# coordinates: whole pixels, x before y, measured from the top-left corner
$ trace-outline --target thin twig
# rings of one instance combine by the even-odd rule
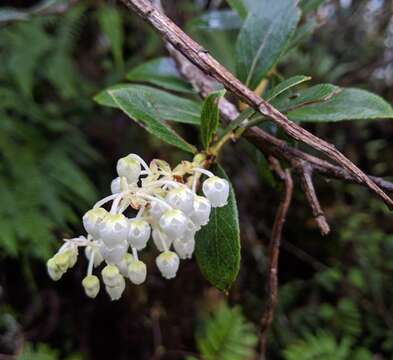
[[[260,113],[275,122],[288,135],[295,139],[304,143],[317,150],[337,163],[343,168],[347,170],[357,181],[363,184],[380,197],[386,203],[389,208],[393,209],[393,200],[370,178],[340,152],[331,144],[319,138],[288,119],[285,115],[281,113],[243,84],[224,67],[211,56],[206,49],[205,49],[186,34],[164,14],[151,4],[150,0],[122,0],[124,4],[134,11],[154,28],[166,42],[170,43],[188,59],[204,72],[214,78],[226,88]]]
[[[293,191],[293,181],[289,169],[283,171],[277,159],[270,157],[269,160],[271,167],[276,173],[280,179],[284,183],[284,187],[281,201],[275,217],[269,248],[269,259],[268,274],[267,293],[269,297],[262,316],[260,324],[260,347],[261,357],[263,360],[267,347],[267,339],[268,331],[273,320],[275,308],[277,304],[278,286],[278,262],[283,228],[291,202]]]
[[[322,235],[326,235],[330,232],[330,228],[323,211],[321,207],[316,193],[312,178],[313,168],[307,163],[301,162],[296,170],[298,171],[301,181],[303,189],[311,208],[313,215]]]

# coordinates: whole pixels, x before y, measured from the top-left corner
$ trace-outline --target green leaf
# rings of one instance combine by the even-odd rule
[[[236,11],[241,18],[246,18],[247,14],[247,9],[243,1],[244,0],[227,0],[228,3],[232,9]]]
[[[390,104],[380,97],[367,91],[359,89],[350,88],[342,90],[339,94],[334,96],[329,100],[322,103],[313,104],[302,107],[288,113],[288,117],[292,120],[297,121],[322,122],[330,122],[346,120],[361,120],[372,119],[393,118],[393,110]]]
[[[195,147],[187,142],[179,135],[167,124],[163,120],[162,115],[158,109],[153,97],[151,97],[150,88],[143,92],[143,87],[133,87],[125,86],[125,87],[107,90],[109,94],[120,109],[132,119],[143,126],[149,132],[162,140],[183,150],[188,152],[195,153],[196,151]]]
[[[236,47],[237,75],[248,87],[255,89],[263,78],[278,60],[280,56],[285,50],[295,30],[300,17],[300,12],[294,0],[278,0],[274,1],[266,0],[261,0],[255,10],[249,14],[239,34]]]
[[[293,87],[311,79],[311,77],[302,75],[297,75],[283,81],[273,88],[264,96],[267,102],[268,101],[269,101],[286,91],[292,87]]]
[[[221,90],[216,92],[212,92],[204,101],[201,113],[201,125],[200,130],[202,143],[205,149],[209,149],[208,148],[218,127],[219,123],[219,114],[218,103],[221,97],[223,97],[225,93],[225,90]]]
[[[189,25],[199,30],[209,30],[207,31],[215,30],[219,30],[223,31],[230,30],[235,30],[239,29],[242,25],[242,20],[237,13],[231,10],[213,10],[215,11],[210,11],[195,19],[189,22]]]
[[[98,11],[98,20],[101,28],[103,32],[108,39],[111,45],[113,55],[116,65],[119,69],[123,69],[123,49],[124,37],[122,17],[117,7],[107,5],[109,6],[101,6]]]
[[[101,105],[110,107],[119,108],[118,104],[113,99],[109,94],[109,91],[116,90],[122,90],[128,93],[132,96],[137,96],[140,98],[145,98],[145,101],[150,103],[161,120],[168,120],[182,123],[199,125],[200,123],[201,104],[197,102],[171,94],[165,91],[142,85],[119,84],[111,87],[101,92],[94,97],[94,100]]]
[[[225,207],[212,209],[209,223],[198,232],[196,236],[196,258],[200,269],[205,278],[217,288],[224,291],[227,291],[236,278],[240,267],[240,235],[238,214],[234,190],[231,185],[228,203]],[[229,181],[223,169],[218,165],[213,171],[218,176],[225,178]]]
[[[319,84],[289,95],[291,96],[285,95],[281,96],[274,99],[271,104],[283,112],[287,112],[300,107],[310,104],[318,103],[326,101],[332,97],[340,91],[339,87],[329,84]]]
[[[193,91],[190,85],[182,79],[176,67],[174,60],[168,57],[163,57],[154,59],[144,63],[134,68],[127,73],[126,78],[131,81],[137,81],[150,83],[166,89],[181,92],[193,92]]]

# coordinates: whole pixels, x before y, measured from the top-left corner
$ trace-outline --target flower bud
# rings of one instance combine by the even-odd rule
[[[195,248],[195,240],[194,238],[190,238],[187,242],[181,239],[176,239],[173,244],[174,248],[180,259],[189,259],[191,258]]]
[[[88,275],[83,279],[82,284],[84,288],[86,295],[91,298],[95,298],[99,292],[100,288],[100,283],[98,277],[93,275]]]
[[[110,186],[111,188],[111,192],[112,194],[116,194],[121,192],[121,182],[120,177],[118,177],[113,180],[112,181]]]
[[[121,277],[118,267],[114,265],[106,265],[101,272],[104,284],[107,286],[117,286],[119,281],[119,276]]]
[[[166,244],[166,248],[169,249],[171,245],[173,240],[167,235],[159,228],[154,228],[152,234],[153,241],[158,250],[161,252],[166,250],[164,244]]]
[[[113,247],[126,240],[127,238],[129,224],[125,216],[121,214],[108,214],[100,223],[98,227],[99,234],[99,238],[104,242],[107,247]]]
[[[180,260],[177,254],[173,252],[169,251],[165,251],[160,254],[156,259],[156,264],[160,271],[163,277],[167,279],[170,279],[175,277],[178,269]]]
[[[126,254],[128,247],[128,242],[124,241],[113,247],[109,248],[105,244],[101,244],[100,249],[101,254],[107,263],[111,264],[115,264],[121,261],[125,254]]]
[[[111,193],[113,194],[117,194],[123,191],[128,190],[128,183],[126,178],[124,177],[116,177],[111,183]]]
[[[77,246],[71,246],[68,250],[70,255],[69,256],[69,261],[68,268],[70,268],[74,267],[77,261],[78,255],[78,250]]]
[[[172,209],[167,211],[160,217],[159,224],[161,228],[169,237],[176,238],[182,237],[186,229],[188,219],[186,217],[183,212],[177,209]]]
[[[150,208],[149,213],[154,220],[158,221],[162,215],[167,209],[161,202],[157,201],[152,201],[150,204]]]
[[[120,177],[122,176],[126,178],[130,183],[134,183],[137,182],[140,176],[141,172],[141,166],[138,160],[133,157],[131,153],[130,155],[129,155],[118,160],[116,170],[117,168],[117,172]]]
[[[173,208],[178,209],[182,211],[186,214],[192,213],[193,207],[194,193],[189,189],[183,186],[178,187],[173,189],[168,192],[165,199]]]
[[[191,220],[192,220],[197,227],[203,226],[207,224],[209,221],[209,219],[211,211],[211,205],[209,201],[204,197],[196,195],[194,199],[193,207],[193,211],[190,215]]]
[[[227,180],[221,178],[214,176],[204,181],[202,188],[204,194],[211,203],[211,207],[222,207],[226,205],[228,200],[229,192],[229,184]]]
[[[98,207],[100,208],[96,208],[92,209],[85,213],[83,217],[83,224],[86,231],[88,233],[94,238],[98,238],[98,226],[99,224],[108,213],[107,212],[104,208]]]
[[[117,282],[115,286],[108,286],[108,285],[105,287],[107,292],[109,295],[112,301],[120,299],[121,296],[124,291],[125,287],[125,281],[123,277],[119,274],[117,278]]]
[[[130,245],[137,250],[141,250],[146,247],[148,241],[150,237],[151,231],[150,226],[146,220],[140,219],[131,219],[129,222],[128,238],[127,239]]]
[[[98,267],[103,261],[104,260],[99,249],[95,246],[90,246],[90,245],[85,247],[85,254],[86,258],[90,261],[91,256],[94,251],[94,267]]]
[[[57,281],[61,278],[64,273],[64,272],[60,270],[55,261],[54,258],[50,258],[47,262],[47,270],[49,275],[53,281]]]
[[[139,285],[146,281],[146,274],[147,273],[146,266],[142,261],[134,259],[133,258],[128,266],[128,276],[131,282],[137,285]]]
[[[56,265],[63,273],[66,272],[69,267],[70,259],[70,252],[69,250],[65,250],[56,254],[53,258],[54,262]]]

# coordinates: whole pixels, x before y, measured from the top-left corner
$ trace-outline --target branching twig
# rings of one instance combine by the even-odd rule
[[[166,16],[151,4],[150,0],[122,0],[125,4],[133,10],[156,30],[166,42],[170,43],[190,61],[207,74],[211,76],[233,93],[253,108],[264,116],[270,119],[282,128],[284,132],[293,138],[306,144],[322,153],[337,163],[344,169],[358,182],[366,186],[375,193],[391,208],[393,208],[393,200],[371,179],[341,153],[332,145],[310,133],[289,119],[252,91],[243,84],[209,54],[207,50],[202,47],[187,35],[175,24]]]
[[[291,174],[288,169],[283,171],[277,159],[270,157],[269,161],[273,170],[274,170],[284,185],[284,188],[281,201],[277,211],[273,227],[269,247],[269,256],[268,277],[267,290],[268,298],[263,315],[262,316],[260,326],[260,349],[263,359],[267,346],[267,333],[272,322],[277,302],[278,284],[278,261],[283,228],[291,201],[293,192],[293,182]]]
[[[305,162],[301,162],[298,167],[297,170],[299,174],[304,192],[311,207],[313,215],[321,232],[322,235],[326,235],[330,232],[330,228],[327,222],[323,211],[320,205],[314,186],[312,178],[312,174],[313,170],[311,166]]]

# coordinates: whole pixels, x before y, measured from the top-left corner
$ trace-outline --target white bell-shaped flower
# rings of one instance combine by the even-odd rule
[[[125,241],[122,241],[117,245],[113,247],[108,247],[104,244],[101,244],[100,248],[100,252],[105,261],[109,264],[116,264],[120,262],[122,260],[128,249],[129,244]]]
[[[99,234],[99,238],[104,242],[107,247],[113,247],[126,240],[127,239],[128,231],[129,224],[127,218],[122,214],[108,214],[100,223],[98,227]]]
[[[53,281],[57,281],[61,278],[64,273],[57,265],[54,259],[55,258],[50,258],[47,262],[47,271],[49,275]]]
[[[162,215],[168,208],[160,201],[151,201],[150,206],[149,214],[155,221],[159,221],[159,220]]]
[[[188,239],[188,241],[184,241],[183,239],[176,239],[173,244],[174,248],[180,259],[189,259],[191,258],[195,248],[195,240],[192,236],[192,238]]]
[[[178,187],[171,189],[167,194],[165,199],[169,205],[176,209],[178,209],[182,211],[186,214],[192,213],[193,207],[194,194],[191,190],[184,186],[178,186]]]
[[[89,210],[83,217],[83,224],[86,231],[89,234],[94,238],[98,238],[98,226],[103,219],[105,218],[108,213],[104,208],[99,207]]]
[[[227,180],[214,176],[204,181],[202,188],[203,192],[206,197],[210,202],[212,207],[222,207],[226,205],[228,200],[229,192],[229,184]]]
[[[177,209],[172,209],[167,211],[160,217],[159,224],[161,228],[168,236],[173,238],[173,239],[182,237],[186,229],[188,220],[182,211]]]
[[[92,247],[92,245],[86,246],[85,250],[85,254],[86,258],[90,261],[92,255],[94,252],[94,267],[98,267],[103,261],[104,260],[99,248],[98,249],[98,244],[95,240],[93,243],[94,243]]]
[[[126,178],[130,183],[134,183],[137,182],[141,174],[141,166],[140,162],[136,159],[131,154],[118,160],[116,169],[118,174],[120,177],[122,176]]]
[[[83,279],[82,284],[83,287],[87,296],[91,298],[95,298],[99,292],[100,288],[100,282],[97,276],[92,275],[88,275]]]
[[[112,286],[107,285],[105,288],[112,301],[120,299],[121,296],[124,291],[125,287],[125,282],[124,277],[119,274],[116,280],[117,280],[116,285]]]
[[[193,211],[190,215],[191,220],[192,220],[197,227],[203,226],[207,224],[209,221],[209,219],[211,211],[211,205],[209,201],[205,197],[196,195],[194,199],[193,207]]]
[[[170,237],[163,231],[159,228],[154,228],[152,234],[153,241],[155,245],[160,252],[164,251],[167,249],[169,249],[173,241],[174,240]]]
[[[146,220],[140,219],[131,219],[129,222],[128,238],[127,239],[130,245],[137,250],[141,250],[146,247],[146,246],[151,234],[151,228],[149,224]]]
[[[128,267],[128,276],[131,282],[136,285],[139,285],[146,281],[146,277],[147,271],[146,266],[142,261],[134,259],[132,259],[129,264]]]
[[[160,271],[163,277],[167,279],[170,279],[175,277],[179,267],[179,262],[180,262],[179,258],[177,254],[171,251],[163,251],[156,259],[156,264]]]

